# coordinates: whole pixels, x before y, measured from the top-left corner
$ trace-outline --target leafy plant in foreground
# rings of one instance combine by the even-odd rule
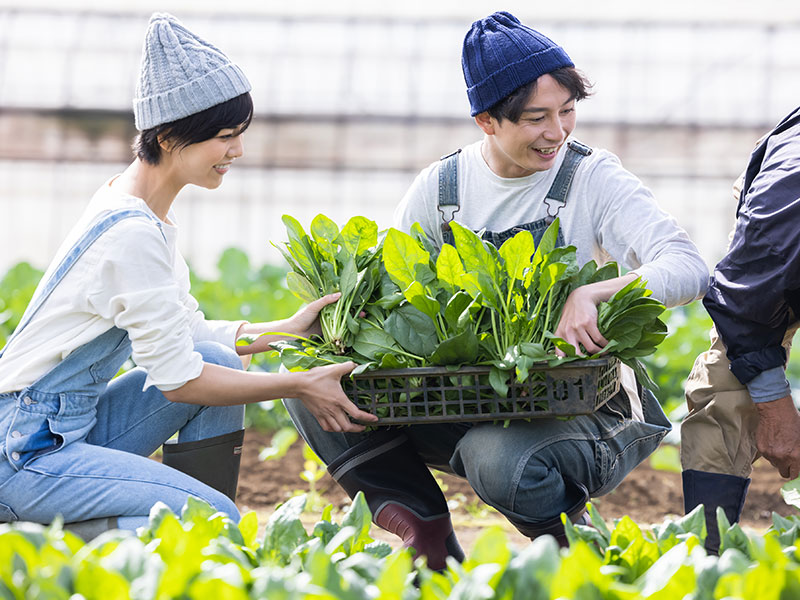
[[[301,521],[306,499],[296,496],[273,511],[261,535],[255,513],[246,513],[238,524],[198,500],[190,499],[179,517],[159,504],[152,510],[149,524],[137,532],[109,532],[87,544],[59,527],[26,523],[0,524],[0,598],[170,599],[282,599],[321,598],[356,600],[395,598],[407,600],[508,599],[596,599],[711,600],[717,598],[775,600],[800,597],[800,552],[797,544],[799,516],[774,517],[774,526],[765,533],[750,533],[724,520],[724,510],[718,514],[722,543],[721,556],[707,555],[702,544],[706,530],[702,506],[683,517],[645,528],[625,515],[609,524],[588,504],[592,526],[573,525],[562,515],[570,546],[560,550],[552,536],[541,536],[520,549],[509,545],[506,535],[499,527],[487,527],[474,542],[463,564],[450,559],[444,572],[432,572],[406,550],[394,551],[370,538],[371,516],[362,494],[358,495],[337,524],[329,505],[310,532]],[[796,501],[798,482],[786,487],[789,500]]]
[[[384,322],[385,328],[405,350],[419,354],[424,364],[443,365],[469,364],[479,360],[479,334],[483,313],[479,304],[455,282],[465,271],[452,246],[446,245],[434,262],[432,250],[424,247],[424,235],[417,229],[414,236],[390,228],[385,240],[382,259],[387,274],[401,293],[402,301],[395,306]]]

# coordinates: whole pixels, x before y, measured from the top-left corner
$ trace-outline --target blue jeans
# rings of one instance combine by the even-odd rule
[[[198,497],[238,522],[239,514],[234,503],[225,495],[178,471],[146,458],[177,431],[179,443],[204,439],[243,429],[244,407],[240,405],[214,407],[170,402],[154,386],[142,392],[146,374],[142,369],[136,368],[110,381],[100,395],[60,394],[57,386],[47,390],[47,376],[35,384],[36,391],[0,395],[0,521],[22,520],[49,523],[59,513],[67,523],[117,515],[121,528],[132,529],[146,524],[151,507],[159,500],[178,513],[190,495]],[[243,365],[235,351],[215,342],[199,342],[195,348],[206,362],[241,369]],[[33,450],[27,458],[18,443],[24,439]],[[74,432],[82,432],[73,440]]]
[[[641,393],[645,422],[631,421],[630,403],[622,391],[595,413],[566,420],[547,418],[512,421],[508,428],[490,423],[467,423],[416,425],[402,428],[422,458],[429,466],[467,479],[479,497],[513,521],[533,524],[546,521],[571,508],[581,498],[574,498],[574,488],[565,484],[566,477],[583,484],[592,496],[600,496],[614,489],[632,469],[654,451],[671,426],[654,396],[646,390]],[[298,399],[285,399],[284,403],[299,432],[324,462],[328,463],[370,434],[326,433]]]

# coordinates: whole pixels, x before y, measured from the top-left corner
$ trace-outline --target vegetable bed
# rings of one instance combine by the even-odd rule
[[[26,523],[0,525],[0,598],[105,599],[299,599],[304,598],[356,600],[381,598],[410,600],[468,599],[608,599],[709,600],[717,598],[773,600],[797,598],[800,593],[800,552],[797,547],[800,517],[774,517],[773,527],[764,534],[750,534],[721,518],[722,555],[708,556],[702,546],[706,528],[702,511],[646,528],[625,517],[608,524],[590,505],[592,526],[567,526],[570,548],[559,549],[551,536],[544,536],[520,549],[509,547],[504,533],[496,527],[485,530],[462,565],[451,560],[443,573],[430,571],[407,550],[395,551],[370,537],[370,514],[360,494],[337,524],[329,506],[309,533],[300,520],[305,500],[301,495],[288,501],[272,514],[262,536],[254,513],[246,514],[238,526],[198,501],[190,501],[179,518],[158,504],[152,511],[150,525],[137,533],[111,532],[86,545],[56,524],[50,527]]]

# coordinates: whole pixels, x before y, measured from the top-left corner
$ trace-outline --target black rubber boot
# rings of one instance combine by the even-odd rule
[[[568,542],[560,514],[543,522],[533,523],[522,522],[509,518],[510,522],[524,535],[532,540],[539,536],[548,534],[553,536],[561,547],[568,547]],[[588,491],[584,485],[565,477],[564,481],[571,499],[571,504],[569,509],[565,511],[569,520],[574,524],[589,525],[590,521],[586,514],[586,504],[589,499]]]
[[[107,531],[118,528],[118,517],[105,517],[70,523],[66,523],[62,526],[65,531],[69,531],[77,535],[87,543]]]
[[[750,479],[732,475],[692,470],[684,470],[682,474],[685,513],[689,513],[700,504],[704,504],[704,510],[707,532],[705,547],[708,552],[715,554],[719,553],[720,538],[716,514],[717,507],[721,506],[731,524],[739,521],[745,501]]]
[[[446,500],[433,476],[406,436],[396,431],[378,431],[348,450],[328,465],[328,470],[332,476],[353,499],[359,490],[364,493],[374,521],[378,526],[399,536],[407,547],[413,548],[417,554],[427,557],[427,564],[432,570],[444,570],[447,556],[452,556],[460,562],[465,557],[454,533]]]
[[[162,463],[176,469],[223,493],[231,499],[235,501],[239,473],[244,433],[243,429],[230,433],[195,441],[182,443],[170,442],[165,443],[162,448]]]

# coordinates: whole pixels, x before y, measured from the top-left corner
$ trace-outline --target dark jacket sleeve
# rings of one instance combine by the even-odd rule
[[[716,266],[709,290],[703,302],[727,348],[733,374],[744,384],[765,370],[784,365],[785,353],[781,345],[792,313],[800,315],[800,182],[800,112],[796,111],[767,137],[753,153],[742,193],[734,236],[727,254]]]

